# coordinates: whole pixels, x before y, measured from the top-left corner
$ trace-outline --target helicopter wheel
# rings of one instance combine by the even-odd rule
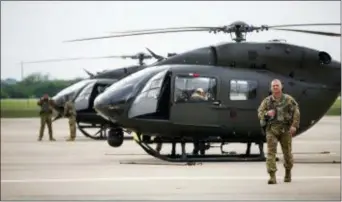
[[[119,147],[123,144],[124,138],[124,133],[122,128],[111,128],[108,132],[107,142],[110,146],[115,147]]]
[[[78,129],[83,133],[83,135],[89,138],[96,140],[105,140],[106,138],[106,130],[109,128],[105,125],[100,124],[102,125],[96,124],[98,125],[92,124],[90,124],[84,125],[79,122],[77,122]],[[86,129],[98,129],[96,133],[95,131],[92,136],[89,131],[88,133],[86,130]]]

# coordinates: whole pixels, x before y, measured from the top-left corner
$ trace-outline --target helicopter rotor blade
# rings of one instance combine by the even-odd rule
[[[213,31],[214,33],[222,31],[225,33],[229,33],[233,32],[237,28],[232,27],[231,29],[232,24],[228,26],[220,26],[212,27],[208,26],[198,27],[180,27],[162,28],[152,29],[134,30],[119,32],[112,32],[116,34],[114,34],[106,36],[86,38],[77,39],[64,41],[64,43],[67,42],[75,42],[92,40],[112,38],[130,36],[144,35],[157,34],[169,33],[186,32],[209,31],[209,32]],[[270,26],[264,25],[260,27],[250,27],[249,31],[247,32],[272,29],[283,27],[304,26],[322,26],[341,25],[341,23],[313,23],[311,24],[294,24],[278,25]],[[315,34],[319,34],[329,36],[336,36],[336,34],[330,34],[322,32],[321,33],[317,32]],[[313,32],[298,31],[296,32],[310,33],[314,34],[315,33]],[[283,30],[286,31],[291,31],[289,30]]]
[[[279,29],[276,28],[271,30],[275,30],[288,31],[297,32],[306,33],[319,35],[330,36],[340,37],[342,35],[339,33],[326,32],[316,31],[305,30],[289,29],[280,29]]]
[[[210,30],[211,29],[216,29],[221,27],[219,26],[215,27],[209,26],[202,26],[200,27],[180,27],[162,28],[147,29],[137,30],[129,30],[117,32],[109,32],[112,34],[117,34],[140,33],[145,32],[166,31],[170,31],[190,29],[190,30],[197,29],[206,29]],[[306,26],[339,26],[342,24],[340,23],[309,23],[307,24],[288,24],[280,25],[266,26],[269,28],[276,28],[287,27]],[[145,33],[147,34],[149,33]]]
[[[205,26],[207,27],[202,26],[204,27],[178,27],[162,28],[155,28],[149,29],[133,30],[129,30],[117,32],[109,32],[112,34],[126,34],[130,33],[143,32],[158,31],[175,30],[180,30],[189,29],[193,30],[194,29],[211,29],[216,27],[211,27]]]
[[[59,62],[68,61],[85,60],[98,59],[113,58],[117,58],[128,57],[126,56],[101,56],[99,57],[87,57],[71,58],[67,58],[55,59],[51,59],[35,61],[23,62],[26,64],[45,63],[52,62]]]
[[[140,32],[132,33],[128,33],[113,35],[98,37],[87,38],[79,39],[64,41],[65,42],[73,42],[82,41],[95,40],[100,39],[113,38],[117,37],[134,36],[138,35],[155,34],[169,33],[184,32],[188,32],[203,31],[207,31],[211,30],[206,28],[204,29],[186,29],[180,30],[182,29],[176,30],[164,30],[148,32],[144,32],[138,33]]]
[[[81,57],[79,58],[69,58],[53,59],[41,60],[37,61],[33,61],[23,62],[26,64],[30,64],[41,63],[56,62],[69,61],[78,60],[82,60],[87,58],[83,58]]]
[[[290,24],[278,25],[268,26],[268,28],[275,28],[290,27],[306,26],[339,26],[342,24],[340,23],[311,23],[311,24],[309,23],[307,24]]]
[[[71,61],[84,60],[101,59],[119,58],[126,59],[126,58],[130,58],[134,59],[135,55],[112,55],[110,56],[105,56],[87,57],[69,58],[51,59],[35,61],[32,61],[24,62],[24,64],[32,64],[43,63],[56,62]]]

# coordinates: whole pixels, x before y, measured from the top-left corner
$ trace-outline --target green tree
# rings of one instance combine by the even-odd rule
[[[1,97],[8,98],[22,98],[35,97],[39,97],[46,93],[52,96],[54,95],[63,89],[78,81],[82,80],[82,78],[78,78],[71,80],[50,80],[48,74],[44,75],[40,73],[34,73],[29,75],[21,81],[14,84],[3,84],[2,82],[1,89]]]

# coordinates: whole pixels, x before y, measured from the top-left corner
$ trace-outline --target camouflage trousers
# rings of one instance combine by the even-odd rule
[[[39,135],[39,139],[40,141],[43,137],[45,128],[45,125],[47,125],[49,134],[49,138],[52,139],[53,139],[52,122],[52,115],[48,114],[41,114],[40,117],[40,126]]]
[[[75,116],[71,116],[70,118],[69,116],[69,123],[70,135],[70,139],[75,139],[76,135],[76,118]]]
[[[281,125],[277,125],[275,126],[270,126],[266,128],[266,135],[267,147],[268,147],[266,163],[267,171],[269,173],[275,173],[277,170],[276,161],[276,157],[278,141],[279,141],[282,150],[284,161],[284,165],[285,169],[290,170],[292,169],[293,165],[292,144],[292,136],[289,132],[289,128]]]

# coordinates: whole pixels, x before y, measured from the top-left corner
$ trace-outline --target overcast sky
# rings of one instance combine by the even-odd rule
[[[180,53],[185,51],[226,41],[231,41],[230,35],[202,33],[175,33],[117,38],[71,43],[61,43],[65,40],[106,35],[113,31],[180,26],[214,26],[227,25],[239,19],[255,26],[266,24],[268,25],[298,23],[340,23],[340,1],[326,2],[310,1],[285,1],[263,2],[259,1],[249,2],[245,1],[235,2],[228,1],[212,2],[180,2],[112,2],[108,1],[94,2],[8,2],[1,1],[1,78],[21,78],[20,61],[29,61],[56,58],[90,56],[101,56],[127,54],[133,54],[138,52],[145,51],[144,47],[148,47],[159,54],[165,55],[169,52],[175,52]],[[85,68],[92,72],[115,68],[133,64],[138,61],[128,59],[124,60],[118,59],[103,59],[101,60],[92,60],[38,64],[28,64],[24,66],[24,76],[34,72],[48,73],[54,78],[61,78],[65,79],[88,76],[81,70]],[[340,60],[340,38],[279,31],[270,31],[258,33],[250,33],[246,40],[262,42],[277,38],[286,39],[288,43],[296,44],[326,51],[331,54],[334,59]],[[328,27],[306,27],[312,30],[316,30],[340,32],[340,27],[336,26]],[[147,63],[155,62],[151,60]]]

